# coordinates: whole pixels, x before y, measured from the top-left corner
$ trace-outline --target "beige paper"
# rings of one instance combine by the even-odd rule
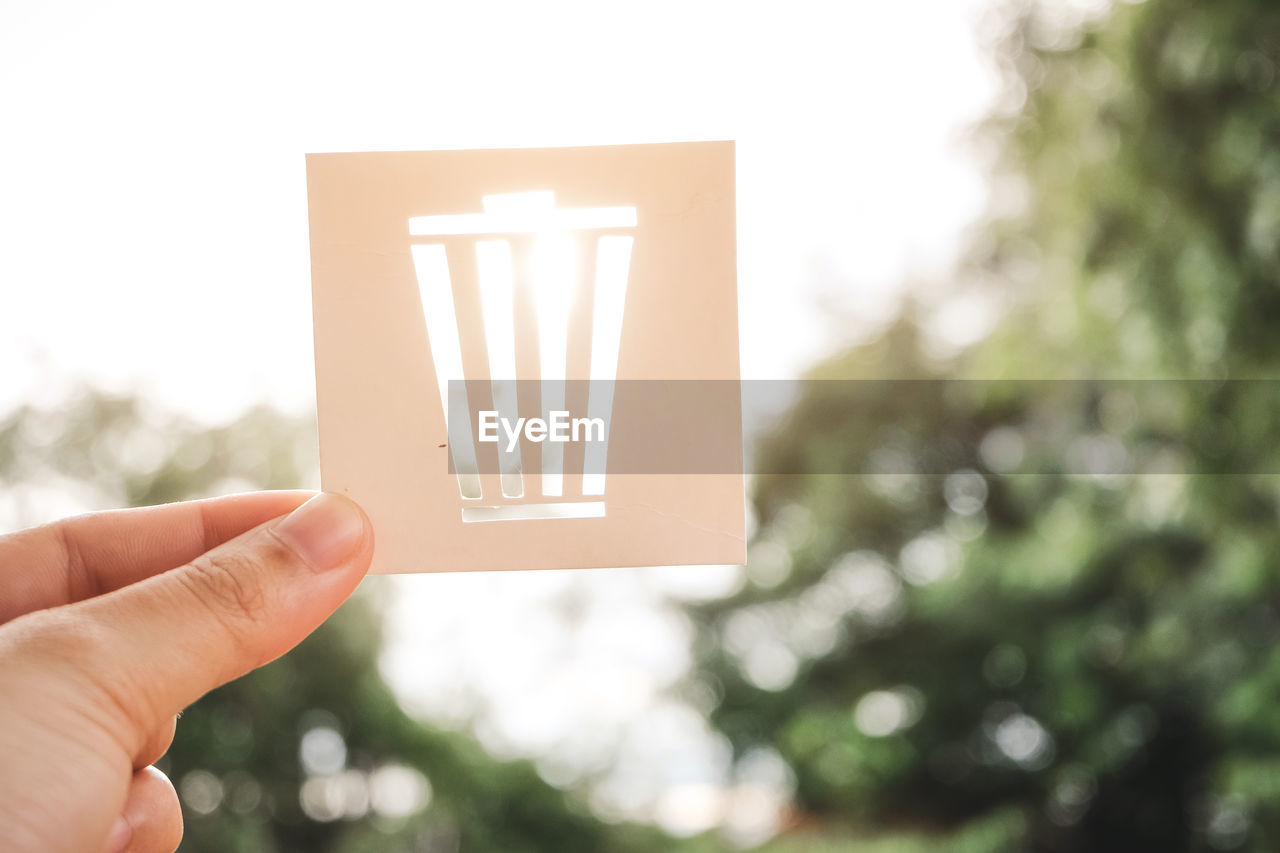
[[[575,148],[312,154],[307,159],[322,487],[355,498],[371,515],[376,535],[375,573],[740,563],[745,559],[742,473],[606,472],[608,445],[522,441],[514,448],[476,441],[478,409],[533,416],[555,407],[558,387],[575,415],[605,412],[629,419],[636,408],[601,391],[634,380],[736,380],[739,376],[735,244],[734,149],[731,141]],[[702,407],[699,435],[715,434],[718,450],[741,456],[741,406]],[[618,421],[607,424],[614,452],[639,427]],[[670,411],[654,422],[679,424]],[[463,408],[454,392],[471,389]]]

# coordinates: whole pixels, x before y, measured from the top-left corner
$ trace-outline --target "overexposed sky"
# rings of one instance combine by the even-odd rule
[[[298,412],[313,405],[304,152],[737,139],[740,320],[744,377],[784,378],[884,319],[909,276],[944,275],[965,226],[981,211],[986,188],[958,138],[994,97],[995,81],[973,35],[985,0],[573,3],[107,3],[7,0],[0,8],[0,415],[23,401],[52,402],[76,380],[145,393],[167,409],[216,422],[262,400]],[[741,816],[740,837],[765,832],[779,773],[766,755],[728,792],[724,751],[695,711],[664,693],[687,668],[689,627],[669,599],[723,593],[742,581],[738,569],[684,569],[396,578],[384,670],[411,708],[471,727],[494,752],[536,756],[547,777],[564,783],[602,770],[593,801],[606,813],[652,817],[682,832]]]
[[[852,310],[855,325],[881,314],[904,274],[945,264],[959,227],[981,208],[983,185],[954,147],[956,129],[981,114],[993,84],[971,38],[976,0],[795,3],[259,3],[81,3],[11,0],[0,7],[0,344],[0,410],[27,398],[55,395],[66,380],[81,377],[115,388],[142,388],[172,407],[217,420],[264,399],[298,411],[313,401],[304,152],[608,143],[733,138],[739,142],[740,301],[744,376],[788,377],[837,342],[816,301],[832,294]]]

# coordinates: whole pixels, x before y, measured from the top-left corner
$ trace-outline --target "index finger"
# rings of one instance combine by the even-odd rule
[[[89,513],[0,537],[0,585],[6,592],[0,599],[0,624],[26,613],[70,603],[113,591],[189,561],[215,547],[271,519],[292,511],[315,494],[309,490],[256,492],[142,508]]]

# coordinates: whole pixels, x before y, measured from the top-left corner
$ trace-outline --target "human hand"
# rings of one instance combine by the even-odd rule
[[[171,783],[151,765],[164,754],[173,738],[176,714],[208,691],[278,657],[298,643],[346,599],[369,569],[374,538],[367,518],[353,502],[335,495],[300,492],[262,492],[215,499],[85,515],[0,537],[0,849],[10,853],[125,853],[173,851],[183,835],[180,805]]]

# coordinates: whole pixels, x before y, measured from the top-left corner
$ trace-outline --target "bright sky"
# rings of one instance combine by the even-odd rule
[[[69,3],[20,1],[0,10],[0,288],[0,407],[57,390],[65,378],[82,376],[116,388],[143,387],[174,407],[220,420],[261,399],[298,410],[313,403],[304,153],[310,151],[662,141],[708,138],[738,139],[741,316],[744,375],[755,378],[789,376],[835,341],[816,300],[836,295],[859,322],[885,311],[885,297],[907,272],[936,266],[952,250],[958,226],[979,210],[984,190],[952,146],[958,125],[981,114],[992,85],[971,38],[974,0],[760,4],[726,3],[434,3],[290,4]]]
[[[885,318],[907,277],[942,274],[985,197],[984,185],[959,144],[959,133],[989,105],[995,84],[973,36],[981,0],[860,0],[856,2],[428,3],[82,3],[10,0],[0,8],[0,404],[54,400],[79,378],[113,389],[141,389],[170,409],[218,421],[263,400],[297,412],[313,405],[304,152],[728,139],[738,140],[739,258],[743,374],[752,378],[785,377]],[[687,627],[665,602],[670,594],[698,596],[732,588],[735,569],[403,578],[389,616],[388,674],[409,702],[444,718],[472,713],[483,740],[498,752],[541,755],[544,772],[564,782],[605,763],[620,768],[598,786],[601,808],[652,816],[679,830],[760,812],[760,783],[741,779],[732,802],[723,796],[723,752],[690,709],[661,693],[685,667]],[[763,758],[757,776],[778,779]]]

